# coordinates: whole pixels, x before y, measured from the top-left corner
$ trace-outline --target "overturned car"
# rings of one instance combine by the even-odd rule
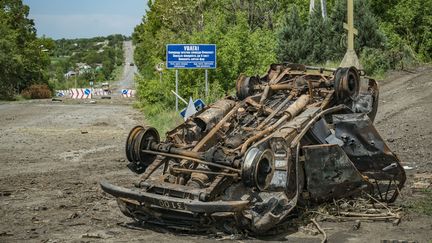
[[[264,76],[240,76],[236,83],[237,97],[227,97],[206,107],[166,134],[166,140],[162,142],[156,129],[145,126],[136,126],[131,130],[126,142],[126,156],[129,161],[128,168],[141,176],[131,189],[114,185],[106,181],[101,182],[102,189],[116,198],[121,211],[127,216],[141,222],[146,222],[182,230],[203,230],[213,226],[246,230],[257,234],[265,232],[281,223],[299,203],[308,202],[318,203],[344,197],[354,197],[366,192],[383,202],[391,202],[396,199],[406,179],[405,173],[396,155],[391,152],[373,125],[378,105],[378,87],[375,81],[353,67],[349,68],[328,69],[294,64],[272,64]]]

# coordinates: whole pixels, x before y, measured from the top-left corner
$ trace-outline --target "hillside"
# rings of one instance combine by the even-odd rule
[[[122,48],[125,37],[121,35],[111,35],[106,37],[98,37],[87,39],[65,39],[55,40],[51,50],[49,50],[51,58],[51,64],[49,68],[49,72],[51,84],[57,89],[64,89],[72,87],[76,84],[79,86],[89,86],[90,81],[96,83],[114,79],[119,72],[115,70],[120,68],[123,64],[124,57]]]

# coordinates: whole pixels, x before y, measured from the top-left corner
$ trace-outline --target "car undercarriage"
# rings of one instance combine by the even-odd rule
[[[102,189],[116,198],[121,211],[127,216],[141,222],[146,222],[174,229],[200,231],[213,227],[224,229],[233,227],[259,234],[265,232],[283,222],[296,206],[303,202],[319,203],[335,199],[361,196],[364,191],[383,202],[394,202],[406,180],[405,172],[396,155],[392,153],[373,125],[378,107],[379,90],[376,82],[354,67],[333,69],[306,66],[299,64],[272,64],[264,76],[240,76],[236,82],[236,97],[229,96],[207,106],[167,133],[165,140],[161,141],[158,131],[150,126],[136,126],[129,133],[126,143],[126,153],[129,169],[140,176],[134,185],[118,186],[105,181],[100,182]]]

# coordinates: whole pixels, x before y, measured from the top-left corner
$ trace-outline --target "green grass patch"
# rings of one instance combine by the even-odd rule
[[[23,101],[28,99],[26,98],[21,95],[17,95],[14,97],[14,101]]]
[[[141,106],[138,102],[134,106],[138,108],[144,112],[146,124],[150,126],[155,127],[158,131],[161,137],[161,139],[165,139],[166,132],[171,130],[183,122],[182,118],[179,114],[179,112],[177,112],[173,109],[168,109],[158,105],[153,105]]]
[[[404,205],[408,208],[409,211],[413,212],[430,216],[432,216],[432,190],[428,189],[426,189],[419,198],[413,198],[408,202]]]

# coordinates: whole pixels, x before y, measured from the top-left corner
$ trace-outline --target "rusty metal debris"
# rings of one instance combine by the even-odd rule
[[[132,128],[126,142],[126,154],[129,161],[128,167],[134,172],[142,175],[133,188],[118,187],[105,181],[101,182],[102,189],[117,198],[119,207],[125,215],[134,219],[176,229],[198,231],[214,226],[223,229],[237,228],[258,234],[267,231],[282,222],[298,203],[306,201],[317,203],[334,199],[359,196],[366,192],[382,202],[391,202],[395,200],[404,184],[406,177],[399,160],[389,149],[372,124],[378,108],[378,87],[376,82],[355,68],[326,69],[295,64],[272,64],[265,75],[249,77],[241,75],[236,83],[237,97],[227,97],[205,108],[166,134],[166,141],[161,141],[157,130],[151,127],[139,126]]]

